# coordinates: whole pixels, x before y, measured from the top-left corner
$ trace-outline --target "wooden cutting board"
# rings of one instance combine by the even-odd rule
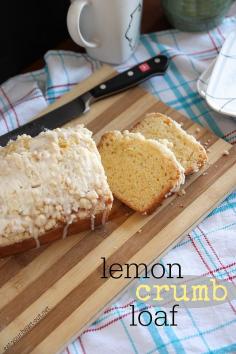
[[[80,333],[101,311],[110,302],[130,283],[131,279],[102,279],[102,264],[101,257],[106,257],[108,265],[117,262],[121,264],[134,262],[150,264],[156,260],[185,235],[227,195],[236,186],[236,149],[207,130],[198,126],[177,112],[168,107],[140,88],[136,88],[129,91],[96,103],[88,113],[70,124],[83,123],[94,132],[97,141],[105,130],[129,128],[143,117],[145,113],[154,111],[166,113],[179,122],[202,142],[209,142],[209,164],[206,168],[206,173],[201,172],[187,178],[185,188],[186,194],[180,197],[176,196],[167,199],[155,213],[149,216],[144,216],[133,212],[119,202],[115,202],[112,219],[105,227],[94,232],[88,231],[39,249],[5,259],[0,259],[0,352],[18,353],[53,353],[61,350],[69,341]],[[48,110],[52,109],[80,94],[114,74],[111,68],[106,66],[52,105]],[[225,150],[230,151],[229,156],[222,156]]]

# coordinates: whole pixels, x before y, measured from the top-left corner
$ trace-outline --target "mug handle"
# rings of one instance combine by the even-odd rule
[[[86,6],[90,5],[90,2],[87,0],[74,0],[70,6],[70,7],[67,14],[67,27],[70,35],[74,42],[83,47],[92,48],[96,48],[99,44],[95,42],[90,42],[85,39],[82,34],[80,29],[80,25],[81,17],[83,10]]]

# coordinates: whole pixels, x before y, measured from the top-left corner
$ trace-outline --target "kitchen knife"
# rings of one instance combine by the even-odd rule
[[[54,110],[12,131],[0,136],[0,146],[5,146],[9,140],[13,140],[17,138],[18,135],[26,134],[32,136],[32,137],[47,129],[53,129],[61,126],[78,117],[89,109],[90,104],[98,100],[115,94],[128,89],[154,76],[164,74],[168,66],[168,58],[163,55],[159,55],[139,64],[124,72],[117,75],[109,80],[103,82],[89,91]]]

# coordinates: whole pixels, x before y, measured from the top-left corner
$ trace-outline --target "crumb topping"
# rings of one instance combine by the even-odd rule
[[[76,128],[60,128],[50,131],[43,132],[35,138],[25,135],[19,136],[16,141],[10,141],[6,147],[0,147],[0,244],[4,245],[24,239],[33,237],[37,238],[56,226],[66,223],[71,223],[78,218],[84,219],[111,207],[112,197],[96,146],[91,137],[92,133],[79,124]]]

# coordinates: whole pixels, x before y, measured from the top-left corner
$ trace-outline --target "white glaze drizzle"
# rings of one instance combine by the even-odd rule
[[[39,236],[34,236],[34,239],[36,244],[36,248],[39,248],[40,246],[40,241],[38,237]]]
[[[107,216],[109,212],[109,210],[106,206],[106,209],[104,209],[102,217],[102,225],[105,226],[107,220]]]
[[[71,223],[67,222],[67,223],[64,228],[63,230],[62,239],[65,239],[66,238],[68,233],[68,229]]]
[[[95,227],[95,218],[96,218],[94,214],[92,214],[91,217],[91,230],[94,231]]]

